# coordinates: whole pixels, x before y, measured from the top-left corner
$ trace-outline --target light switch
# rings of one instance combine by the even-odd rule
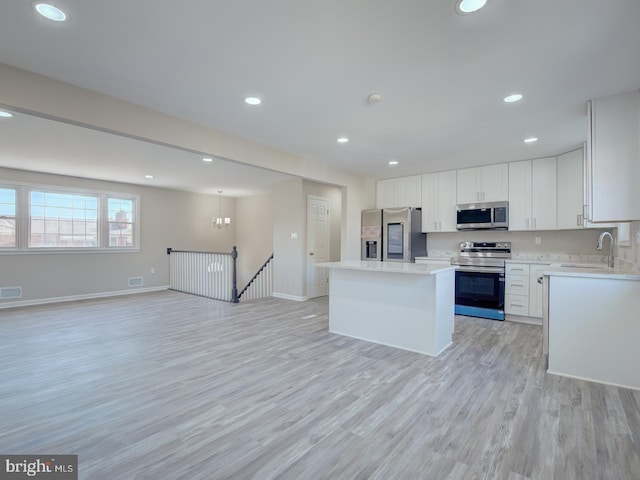
[[[535,238],[535,244],[537,245],[541,245],[541,237],[537,236]]]
[[[292,239],[298,239],[298,233],[296,232],[294,232],[290,234],[291,238]]]

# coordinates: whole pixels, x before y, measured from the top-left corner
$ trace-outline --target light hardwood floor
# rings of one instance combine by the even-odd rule
[[[323,298],[301,303],[269,299],[233,305],[173,292],[158,293],[0,311],[0,453],[45,454],[79,454],[80,479],[448,479],[616,479],[640,479],[640,392],[545,375],[541,353],[541,332],[538,326],[457,317],[454,344],[437,359],[328,333],[328,300]]]

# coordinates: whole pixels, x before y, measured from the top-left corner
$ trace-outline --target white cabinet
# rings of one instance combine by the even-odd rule
[[[528,316],[529,312],[529,264],[515,264],[507,263],[505,270],[505,313],[511,315]]]
[[[508,199],[508,164],[498,164],[457,170],[457,203],[461,204],[465,204],[477,202],[484,202],[503,201]]]
[[[542,319],[543,313],[542,290],[542,284],[537,282],[538,280],[546,269],[548,269],[549,265],[533,264],[530,267],[529,292],[529,316]]]
[[[505,270],[505,313],[511,315],[516,315],[526,317],[532,317],[538,319],[542,319],[542,286],[537,281],[549,264],[529,264],[507,263]]]
[[[640,219],[640,154],[640,90],[629,92],[590,101],[587,161],[587,183],[589,220],[593,222],[612,222],[636,220]]]
[[[556,156],[538,159],[510,163],[509,168],[509,230],[543,230],[556,229]]]
[[[582,148],[557,156],[557,229],[569,229],[582,228],[584,225],[583,210],[584,194],[583,190],[584,184],[584,174],[583,170],[584,162],[584,153]]]
[[[422,192],[420,175],[380,180],[377,181],[376,192],[376,208],[392,208],[409,207],[420,208],[422,204],[421,196]]]
[[[456,170],[422,175],[422,228],[423,232],[456,232]]]

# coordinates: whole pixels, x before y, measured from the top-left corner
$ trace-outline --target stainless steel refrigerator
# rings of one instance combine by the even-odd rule
[[[361,247],[361,260],[375,261],[414,262],[416,256],[426,256],[427,252],[426,245],[426,233],[421,232],[421,209],[406,207],[380,210],[362,210]]]

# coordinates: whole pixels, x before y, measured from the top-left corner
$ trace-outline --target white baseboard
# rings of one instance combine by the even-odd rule
[[[308,297],[304,296],[304,297],[287,294],[275,292],[273,292],[271,296],[278,298],[289,300],[298,301],[302,302],[303,301],[307,301]]]
[[[153,292],[157,291],[168,290],[170,286],[166,285],[166,286],[139,288],[118,291],[106,292],[102,292],[89,294],[75,295],[60,297],[53,297],[41,299],[25,300],[21,301],[5,302],[0,303],[0,309],[39,305],[66,302],[82,300],[102,298],[125,295]]]

